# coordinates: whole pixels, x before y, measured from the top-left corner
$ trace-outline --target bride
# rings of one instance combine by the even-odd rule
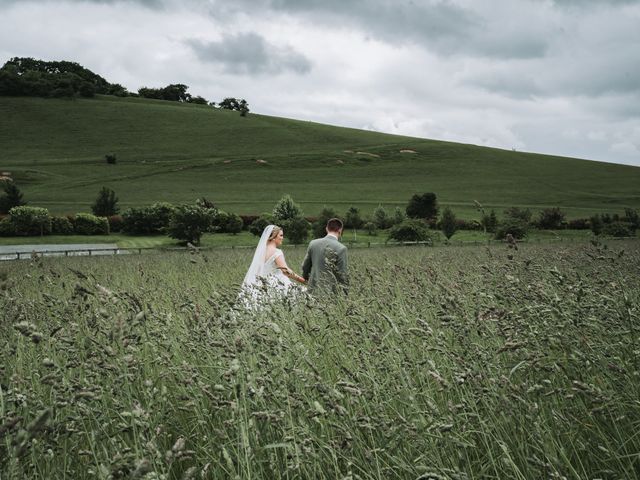
[[[295,273],[287,266],[283,252],[279,248],[284,238],[284,232],[281,227],[274,225],[268,225],[264,230],[258,244],[251,264],[242,284],[241,296],[245,305],[252,308],[276,298],[293,294],[295,288],[293,280],[302,284],[306,283],[305,279]]]

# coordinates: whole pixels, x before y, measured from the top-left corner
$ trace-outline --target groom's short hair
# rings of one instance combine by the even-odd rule
[[[343,228],[343,223],[340,219],[336,218],[332,218],[328,220],[326,227],[327,230],[333,232],[338,232],[342,230]]]

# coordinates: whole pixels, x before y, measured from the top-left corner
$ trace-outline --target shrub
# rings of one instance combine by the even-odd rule
[[[401,223],[392,227],[389,233],[389,239],[395,240],[401,242],[424,241],[431,241],[431,235],[425,223],[419,220],[408,219]]]
[[[488,215],[483,212],[480,222],[481,227],[487,232],[491,233],[495,233],[498,225],[498,220],[496,215],[495,210],[492,209]]]
[[[112,233],[117,233],[122,231],[123,225],[123,217],[120,215],[112,215],[108,217],[107,217],[109,225],[109,231]]]
[[[528,232],[528,224],[522,220],[517,218],[507,218],[499,224],[496,230],[495,234],[495,238],[501,240],[505,239],[508,234],[510,234],[516,239],[520,239],[525,238]]]
[[[378,205],[373,213],[373,219],[372,221],[378,229],[386,229],[392,226],[393,222],[382,205]]]
[[[105,157],[106,162],[109,164],[116,164],[117,160],[116,155],[114,154],[106,154]]]
[[[373,236],[377,235],[377,225],[373,222],[368,222],[364,224],[363,228],[368,234]]]
[[[144,207],[136,207],[125,210],[122,215],[123,219],[123,223],[122,228],[125,233],[132,235],[136,235],[159,234],[164,233],[169,224],[171,216],[175,208],[173,205],[165,202],[159,202],[150,206]]]
[[[596,214],[596,215],[590,217],[589,221],[590,225],[590,228],[593,234],[597,236],[601,234],[603,230],[604,224],[602,217],[600,215]]]
[[[265,229],[268,225],[273,224],[273,219],[270,214],[263,214],[251,223],[249,230],[253,235],[260,237]]]
[[[51,218],[47,209],[38,207],[19,206],[12,208],[9,212],[11,219],[15,229],[16,235],[20,236],[43,235],[51,233]]]
[[[442,217],[439,223],[440,228],[448,241],[457,229],[455,214],[453,212],[449,207],[445,207],[442,214]]]
[[[615,237],[629,237],[634,235],[632,228],[629,223],[618,221],[614,221],[604,225],[602,231],[605,235],[609,235]]]
[[[259,218],[259,216],[257,215],[240,215],[241,218],[243,222],[243,228],[245,229],[249,229],[249,228],[253,222]]]
[[[344,228],[356,229],[360,229],[364,223],[361,216],[360,211],[357,207],[351,206],[347,211],[344,218],[345,218],[344,223]]]
[[[286,194],[277,202],[273,209],[272,213],[273,217],[276,222],[281,222],[285,220],[288,220],[299,217],[303,215],[302,209],[296,204],[290,195]]]
[[[225,233],[237,234],[241,232],[243,228],[243,221],[241,217],[236,214],[232,213],[227,215],[228,216],[225,228]]]
[[[629,208],[625,208],[625,214],[624,221],[628,223],[631,231],[635,233],[636,230],[640,228],[640,215],[637,210]]]
[[[109,235],[109,225],[107,217],[100,217],[86,213],[79,213],[75,215],[74,230],[77,235]]]
[[[119,212],[119,207],[117,205],[118,199],[116,196],[114,191],[106,187],[102,187],[96,199],[91,207],[92,213],[97,216],[105,217],[114,215]]]
[[[438,212],[438,208],[436,194],[431,192],[420,195],[416,194],[412,196],[406,208],[406,214],[409,218],[422,219],[433,219],[437,218]]]
[[[16,235],[15,227],[12,222],[9,216],[0,219],[0,237],[7,237]]]
[[[585,218],[576,218],[578,219],[573,219],[568,221],[567,223],[567,227],[568,229],[579,230],[586,230],[590,229],[590,223],[589,219]]]
[[[483,230],[483,226],[479,221],[475,220],[468,220],[456,218],[456,229],[458,230],[479,231]]]
[[[207,232],[212,221],[212,216],[208,210],[197,205],[190,205],[187,204],[178,206],[173,209],[167,230],[170,237],[186,242],[190,242],[197,246],[200,242],[200,239],[203,233]]]
[[[504,211],[504,216],[508,219],[514,219],[519,220],[527,224],[531,222],[532,212],[528,209],[524,209],[517,207],[510,207]]]
[[[406,220],[407,219],[407,215],[406,214],[400,207],[396,207],[394,211],[394,215],[391,219],[391,223],[392,225],[396,225],[400,224]]]
[[[290,244],[301,244],[308,238],[309,230],[311,226],[309,222],[302,217],[298,217],[281,222],[281,225],[284,231],[285,237]]]
[[[74,229],[73,225],[70,220],[66,217],[57,217],[55,216],[51,218],[51,233],[57,235],[70,235],[74,233]]]
[[[557,229],[561,227],[561,225],[565,218],[565,214],[561,211],[559,207],[545,209],[540,212],[539,217],[537,224],[542,229]]]

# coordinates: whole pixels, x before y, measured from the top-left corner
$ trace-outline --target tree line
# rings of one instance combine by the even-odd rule
[[[432,242],[434,231],[440,231],[448,241],[458,230],[482,230],[498,239],[518,240],[526,237],[531,228],[552,230],[568,228],[575,229],[591,229],[594,234],[621,237],[633,236],[640,225],[640,216],[637,210],[626,208],[624,214],[598,214],[586,219],[565,220],[565,215],[558,207],[543,209],[536,220],[529,209],[517,207],[507,208],[499,220],[495,210],[487,211],[476,201],[480,220],[459,220],[449,206],[440,211],[436,194],[432,192],[412,195],[405,208],[397,207],[390,213],[381,205],[375,208],[372,215],[364,216],[358,207],[350,206],[344,214],[326,206],[317,216],[305,216],[301,207],[287,194],[278,201],[271,211],[258,215],[242,215],[226,212],[206,198],[199,198],[193,203],[174,204],[159,202],[146,206],[127,208],[120,214],[118,198],[113,190],[103,186],[91,207],[92,213],[79,213],[75,215],[51,216],[45,208],[27,206],[22,193],[13,181],[6,181],[3,188],[4,194],[0,195],[0,215],[7,215],[0,219],[0,236],[21,236],[55,234],[103,235],[120,232],[130,235],[153,235],[166,234],[180,241],[198,244],[204,233],[239,233],[244,229],[259,237],[267,224],[277,224],[283,227],[290,242],[295,244],[304,243],[310,234],[315,238],[323,236],[326,223],[330,218],[341,218],[347,230],[364,231],[371,235],[377,235],[379,231],[385,231],[389,239],[404,242]]]
[[[122,85],[115,83],[111,83],[99,75],[75,62],[65,61],[45,61],[27,57],[14,57],[7,61],[0,69],[0,96],[16,96],[70,98],[82,97],[91,98],[97,94],[124,97],[130,96],[206,105],[223,109],[238,111],[244,117],[249,111],[249,105],[245,100],[232,97],[227,97],[217,104],[199,95],[193,95],[188,92],[189,86],[179,83],[157,88],[152,88],[144,86],[138,89],[137,93],[130,92]]]

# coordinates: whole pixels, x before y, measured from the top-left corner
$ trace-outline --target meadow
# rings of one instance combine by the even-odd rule
[[[464,247],[412,247],[353,249],[350,255],[351,288],[348,297],[281,302],[259,312],[246,312],[236,307],[237,289],[248,264],[247,251],[219,250],[104,258],[35,259],[0,263],[0,475],[1,479],[109,479],[128,478],[163,479],[217,478],[410,479],[631,479],[640,477],[640,284],[640,244],[636,241],[598,242],[576,244]],[[289,249],[288,264],[299,266],[304,250]]]
[[[103,185],[116,191],[122,208],[152,204],[158,201],[189,202],[204,196],[226,211],[258,215],[288,192],[303,208],[306,215],[317,215],[325,205],[344,213],[350,205],[358,207],[368,216],[379,203],[391,210],[397,206],[404,208],[413,193],[435,192],[441,205],[449,205],[460,218],[477,218],[474,199],[500,213],[506,208],[514,206],[536,210],[560,206],[571,219],[605,212],[622,213],[625,207],[640,209],[640,168],[636,167],[378,133],[250,113],[246,118],[237,113],[203,106],[145,99],[99,96],[94,99],[73,100],[0,97],[0,117],[11,120],[0,123],[0,172],[9,171],[31,205],[46,207],[54,214],[87,212]],[[117,164],[106,164],[105,154],[116,154]]]

